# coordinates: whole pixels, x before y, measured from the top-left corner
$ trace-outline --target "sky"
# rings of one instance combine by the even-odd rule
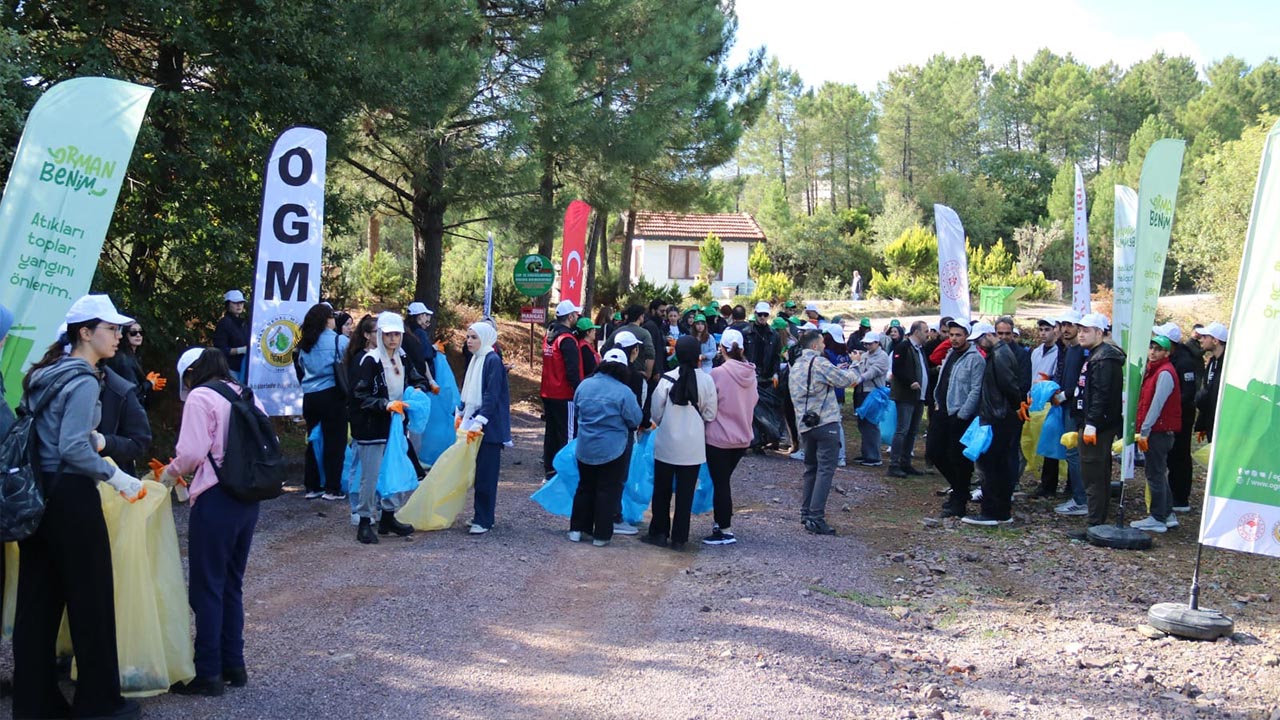
[[[783,66],[796,70],[807,85],[817,87],[827,80],[852,84],[869,93],[895,69],[906,64],[922,65],[932,54],[979,55],[991,66],[1000,67],[1012,58],[1027,61],[1043,46],[1061,55],[1069,53],[1091,67],[1114,61],[1123,69],[1161,49],[1167,54],[1189,56],[1200,68],[1231,53],[1254,66],[1270,56],[1280,56],[1280,43],[1274,30],[1280,27],[1280,3],[1275,0],[1131,0],[1127,2],[1112,0],[972,0],[943,2],[930,0],[736,0],[740,26],[732,60],[740,62],[749,50],[764,46],[768,55],[776,55]]]

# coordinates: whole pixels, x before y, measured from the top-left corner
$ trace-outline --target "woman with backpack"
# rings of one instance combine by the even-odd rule
[[[494,347],[497,341],[497,330],[487,320],[471,324],[466,335],[466,346],[471,354],[461,391],[461,407],[457,419],[461,429],[481,434],[474,486],[474,516],[469,527],[469,534],[480,535],[488,532],[494,526],[496,509],[496,493],[499,477],[502,448],[513,446],[510,434],[510,401],[507,369]]]
[[[99,457],[100,444],[94,436],[100,415],[98,362],[115,355],[120,339],[120,328],[133,320],[118,313],[106,295],[88,295],[74,302],[66,315],[67,330],[45,353],[24,378],[22,407],[34,415],[30,439],[35,445],[33,468],[38,471],[44,488],[44,512],[33,533],[19,543],[20,557],[13,644],[14,666],[14,718],[89,716],[138,717],[140,710],[136,702],[121,697],[117,648],[112,561],[98,482],[106,482],[132,502],[142,495],[142,483]],[[65,608],[79,672],[73,702],[69,705],[59,690],[54,647]]]
[[[319,425],[323,448],[324,487],[321,486],[320,464],[309,441],[305,457],[304,481],[307,499],[341,500],[347,497],[340,486],[347,436],[346,391],[348,378],[343,370],[343,357],[350,340],[335,331],[335,316],[330,307],[321,303],[312,306],[304,316],[298,348],[298,359],[302,371],[303,413],[308,435]]]
[[[375,346],[363,354],[355,371],[350,403],[351,433],[355,443],[356,459],[360,467],[358,500],[355,512],[360,516],[356,539],[363,544],[378,544],[377,534],[406,536],[413,533],[414,527],[396,520],[394,514],[407,498],[394,496],[378,498],[377,485],[391,428],[391,413],[405,415],[406,405],[402,400],[405,388],[413,386],[426,391],[430,382],[414,368],[401,347],[405,329],[402,317],[392,312],[383,312],[377,317]],[[372,529],[372,521],[381,510],[377,533]]]

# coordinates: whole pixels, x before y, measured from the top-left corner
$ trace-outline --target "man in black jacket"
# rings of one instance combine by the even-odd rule
[[[1212,441],[1214,425],[1222,372],[1222,364],[1228,336],[1228,329],[1221,322],[1213,322],[1198,332],[1201,346],[1205,349],[1208,360],[1206,367],[1203,386],[1198,390],[1195,402],[1197,413],[1194,429],[1200,441]]]
[[[1089,353],[1078,378],[1071,415],[1080,433],[1080,457],[1082,476],[1086,491],[1088,511],[1087,527],[1104,524],[1107,520],[1111,486],[1111,446],[1123,428],[1122,398],[1125,355],[1117,346],[1102,341],[1110,321],[1100,313],[1091,313],[1081,318],[1078,341]],[[1088,538],[1084,529],[1071,534],[1076,539]]]
[[[921,471],[911,466],[911,455],[920,425],[929,380],[923,348],[928,326],[924,321],[915,321],[910,327],[910,331],[904,340],[896,345],[892,354],[891,367],[892,374],[890,392],[891,399],[895,402],[897,416],[895,433],[891,445],[890,466],[887,474],[894,477],[906,477],[910,475],[923,475]]]
[[[761,455],[765,447],[777,444],[781,438],[781,431],[785,424],[781,416],[782,403],[777,391],[781,347],[777,333],[770,326],[770,305],[763,301],[755,306],[755,320],[744,333],[744,358],[755,366],[759,392],[753,423],[754,435],[752,446]]]
[[[1020,390],[1018,375],[1018,360],[1013,350],[998,338],[994,326],[980,321],[973,328],[969,336],[986,354],[982,386],[978,404],[978,414],[982,425],[990,426],[992,433],[990,448],[977,459],[982,473],[982,490],[981,511],[978,516],[963,516],[962,521],[968,524],[990,526],[1011,522],[1011,498],[1017,470],[1012,450],[1018,439],[1019,422],[1016,414],[1024,395]]]
[[[1079,335],[1081,316],[1076,310],[1069,310],[1058,318],[1061,341],[1065,349],[1063,360],[1058,366],[1058,372],[1054,378],[1062,390],[1054,398],[1054,404],[1063,406],[1069,415],[1075,406],[1075,400],[1081,369],[1089,352],[1079,344]],[[1088,514],[1087,495],[1081,469],[1079,445],[1067,449],[1066,454],[1069,499],[1054,508],[1056,513],[1068,516],[1084,516]]]
[[[1179,512],[1189,512],[1193,471],[1191,453],[1196,391],[1200,373],[1203,369],[1203,365],[1182,342],[1181,329],[1171,322],[1154,329],[1154,334],[1169,338],[1172,344],[1170,359],[1178,376],[1180,393],[1181,427],[1175,434],[1174,442],[1168,460],[1169,480],[1173,509]]]

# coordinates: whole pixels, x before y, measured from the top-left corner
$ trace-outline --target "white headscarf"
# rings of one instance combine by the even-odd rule
[[[486,322],[476,322],[469,326],[469,330],[474,331],[480,341],[480,348],[473,353],[468,366],[461,391],[461,398],[464,404],[463,413],[463,419],[469,419],[477,413],[482,401],[483,366],[487,355],[493,351],[493,347],[497,339],[497,330]]]
[[[377,346],[374,352],[382,364],[384,377],[389,401],[401,400],[403,396],[405,380],[405,368],[403,360],[399,357],[403,352],[398,349],[393,355],[386,350],[383,340],[383,332],[404,332],[403,321],[398,314],[390,312],[384,312],[379,315],[377,323]]]

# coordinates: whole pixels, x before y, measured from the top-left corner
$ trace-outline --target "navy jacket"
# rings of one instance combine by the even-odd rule
[[[231,370],[238,372],[242,370],[247,354],[234,356],[230,354],[230,349],[238,347],[247,347],[249,343],[249,328],[246,321],[227,312],[217,323],[213,336],[213,345],[223,353]]]
[[[135,461],[143,458],[149,449],[152,441],[152,433],[147,415],[139,400],[135,385],[105,365],[102,369],[104,381],[101,392],[101,417],[97,431],[104,435],[106,441],[103,454],[111,458],[123,472],[136,476]]]
[[[507,370],[497,353],[489,353],[484,360],[483,371],[482,400],[477,414],[484,416],[488,421],[484,427],[482,443],[500,445],[510,441],[510,400]]]

